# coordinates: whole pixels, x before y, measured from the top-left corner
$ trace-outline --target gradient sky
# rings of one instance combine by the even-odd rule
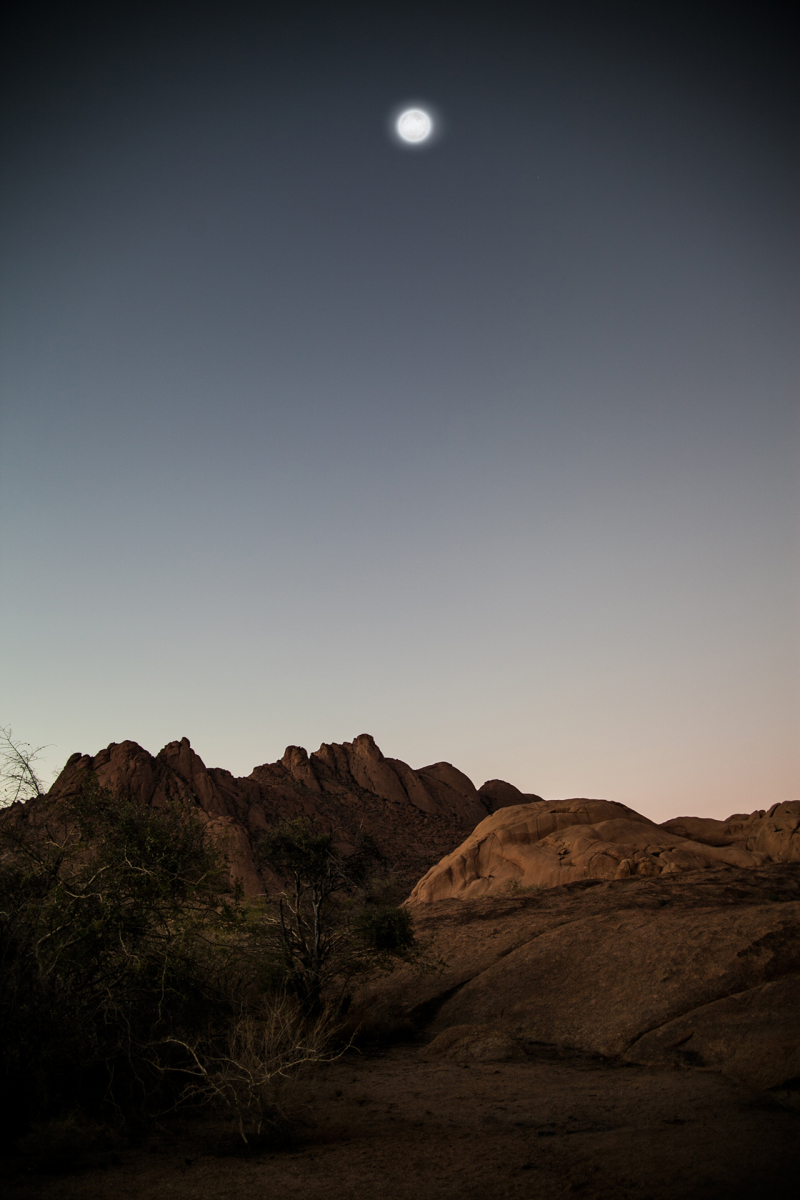
[[[723,817],[800,795],[799,479],[796,67],[778,5],[563,3],[522,6],[294,5],[15,5],[7,68],[2,223],[2,575],[0,722],[46,751],[47,778],[70,755],[131,737],[152,751],[185,734],[206,762],[244,775],[294,742],[310,749],[370,731],[385,752],[416,765],[449,759],[479,783],[496,776],[548,797],[587,795],[617,799],[659,820],[688,812]],[[431,104],[442,134],[432,145],[405,151],[387,133],[390,113],[407,101]]]

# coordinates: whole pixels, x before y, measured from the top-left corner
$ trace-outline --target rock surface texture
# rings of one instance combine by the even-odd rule
[[[417,976],[404,968],[360,999],[370,1020],[411,1025],[438,1036],[426,1051],[435,1057],[475,1057],[501,1047],[549,1045],[647,1065],[715,1068],[750,1087],[773,1090],[785,1099],[800,1088],[800,862],[741,868],[731,866],[609,881],[586,880],[515,896],[440,901],[413,907],[417,934],[429,943],[428,958],[442,963],[439,973]]]
[[[747,816],[737,815],[725,822],[698,818],[678,818],[659,825],[619,803],[604,800],[574,799],[547,802],[539,800],[499,808],[482,821],[459,847],[430,870],[415,887],[408,903],[419,904],[454,898],[463,899],[502,894],[519,889],[551,887],[586,879],[617,879],[652,876],[719,866],[757,867],[771,861],[800,861],[800,803],[783,803]]]
[[[95,772],[101,785],[145,805],[162,806],[175,801],[191,806],[207,820],[231,855],[233,876],[241,880],[248,895],[263,892],[264,881],[255,869],[253,838],[280,820],[305,815],[321,827],[335,832],[339,844],[346,853],[361,831],[371,836],[384,857],[387,869],[406,890],[492,810],[491,801],[481,796],[467,776],[448,763],[437,763],[415,771],[401,760],[385,758],[372,737],[365,734],[342,744],[323,744],[315,754],[290,745],[279,762],[258,766],[247,778],[237,778],[224,769],[206,767],[186,738],[170,743],[154,757],[133,741],[114,743],[94,756],[74,754],[50,790],[49,798],[55,801],[78,791],[89,772]]]

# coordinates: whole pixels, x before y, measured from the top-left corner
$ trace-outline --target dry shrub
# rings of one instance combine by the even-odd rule
[[[230,1024],[222,1049],[217,1039],[202,1039],[190,1043],[176,1038],[167,1039],[165,1045],[182,1051],[186,1061],[173,1069],[188,1077],[179,1102],[206,1106],[233,1119],[244,1143],[260,1142],[282,1132],[291,1125],[291,1087],[305,1067],[335,1061],[347,1048],[337,1043],[335,1027],[327,1013],[310,1020],[295,997],[273,997],[260,1016],[244,1011]]]

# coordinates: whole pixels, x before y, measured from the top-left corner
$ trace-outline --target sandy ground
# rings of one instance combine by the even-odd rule
[[[416,1045],[403,1044],[377,1056],[349,1054],[302,1084],[305,1119],[300,1138],[291,1148],[242,1155],[231,1135],[220,1137],[220,1126],[178,1121],[148,1139],[144,1146],[93,1155],[66,1174],[46,1174],[31,1160],[5,1159],[0,1184],[8,1200],[125,1200],[147,1196],[148,1200],[271,1200],[275,1197],[308,1200],[409,1200],[520,1197],[555,1200],[561,1197],[726,1200],[793,1198],[800,1189],[800,1112],[782,1107],[768,1097],[738,1087],[717,1073],[701,1071],[659,1071],[541,1049],[524,1062],[472,1064],[422,1062]]]

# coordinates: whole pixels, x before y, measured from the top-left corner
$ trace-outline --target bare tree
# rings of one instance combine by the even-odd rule
[[[282,892],[272,896],[263,919],[266,932],[271,930],[285,974],[285,984],[299,1000],[306,1014],[313,1018],[324,1012],[324,996],[334,981],[343,987],[358,973],[390,969],[400,960],[416,961],[419,952],[409,911],[390,905],[364,906],[369,881],[382,859],[370,837],[360,835],[355,851],[346,857],[335,845],[333,833],[317,829],[304,817],[280,822],[256,845],[256,860],[274,872],[284,885]]]
[[[15,740],[10,727],[0,727],[0,807],[7,807],[18,800],[41,796],[46,790],[34,767],[46,745],[34,748],[28,743]]]

